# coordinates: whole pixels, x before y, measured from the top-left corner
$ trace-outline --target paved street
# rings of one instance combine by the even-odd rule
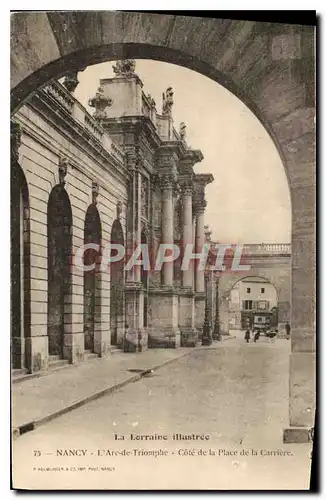
[[[263,336],[258,343],[245,344],[242,335],[233,340],[225,341],[220,347],[201,349],[172,363],[110,395],[101,398],[56,419],[49,423],[14,440],[13,449],[15,469],[13,478],[16,487],[22,486],[21,477],[29,478],[30,487],[68,488],[77,487],[101,489],[147,488],[212,489],[304,489],[309,488],[310,444],[282,444],[282,430],[288,426],[288,368],[290,343],[283,339],[270,344]],[[173,440],[173,433],[208,436],[203,440]],[[131,435],[156,435],[157,440],[131,440]],[[76,450],[85,456],[61,456],[69,449]],[[64,467],[65,472],[45,471],[46,467]],[[146,452],[161,454],[155,458],[146,456]],[[124,452],[118,456],[112,456],[112,451]],[[114,440],[115,434],[126,439]],[[278,456],[269,456],[269,452],[278,453]]]

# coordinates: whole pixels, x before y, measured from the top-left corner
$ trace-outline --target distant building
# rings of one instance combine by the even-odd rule
[[[277,293],[274,286],[262,278],[245,278],[237,283],[231,291],[229,299],[229,323],[231,328],[238,329],[244,329],[248,326],[265,328],[271,325],[277,326]]]

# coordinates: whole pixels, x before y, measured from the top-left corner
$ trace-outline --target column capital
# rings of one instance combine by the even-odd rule
[[[171,173],[157,173],[153,175],[152,179],[154,186],[156,186],[163,190],[164,189],[176,189],[176,183],[175,176]]]
[[[179,182],[181,193],[181,195],[192,195],[194,190],[194,187],[192,177],[188,177],[184,178],[180,177],[182,178],[179,178]]]

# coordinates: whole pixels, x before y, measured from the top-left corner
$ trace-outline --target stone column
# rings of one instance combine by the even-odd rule
[[[195,249],[196,253],[201,253],[203,249],[205,241],[204,217],[204,207],[197,212],[196,217],[196,230]],[[199,259],[196,262],[196,271],[195,275],[196,277],[195,281],[196,285],[196,291],[201,293],[205,291],[204,278],[204,270],[199,270]]]
[[[182,201],[183,205],[182,210],[183,217],[182,218],[182,223],[183,225],[182,230],[183,248],[185,249],[188,244],[193,244],[193,234],[192,211],[192,191],[191,186],[186,186],[183,193]],[[191,262],[186,269],[182,271],[182,286],[192,288],[193,284],[193,267]]]
[[[172,178],[165,176],[162,181],[163,184],[162,189],[162,244],[173,244],[173,205]],[[162,281],[163,285],[171,287],[173,284],[173,262],[164,262],[162,270]]]
[[[193,285],[194,281],[194,268],[192,262],[189,262],[186,269],[181,271],[181,282],[182,286],[179,292],[179,324],[181,332],[181,345],[190,347],[197,345],[198,337],[195,327],[195,312],[194,289]],[[182,190],[182,237],[181,262],[183,262],[186,245],[192,245],[192,252],[194,249],[194,238],[192,210],[192,183],[190,179],[183,183]]]
[[[205,285],[204,270],[200,270],[199,267],[200,262],[197,258],[194,263],[195,269],[194,268],[195,290],[195,326],[198,333],[200,339],[202,334],[205,316]],[[195,243],[195,254],[201,253],[205,241],[204,218],[204,207],[200,207],[196,206]]]
[[[180,331],[178,325],[178,295],[173,286],[174,270],[174,262],[163,263],[161,273],[162,278],[160,287],[152,286],[150,293],[150,326],[148,329],[148,337],[149,347],[176,348],[180,346]],[[174,175],[169,173],[157,176],[157,182],[161,189],[161,242],[164,244],[173,244],[174,240],[174,218],[173,197]]]
[[[125,303],[126,319],[124,349],[127,352],[136,352],[145,348],[145,344],[142,339],[143,333],[143,296],[141,284],[141,274],[140,265],[135,265],[126,273],[125,294]],[[141,203],[140,199],[141,191],[141,175],[138,168],[141,160],[133,153],[128,154],[128,167],[132,174],[129,183],[128,194],[127,217],[127,261],[130,259],[133,253],[141,242]]]

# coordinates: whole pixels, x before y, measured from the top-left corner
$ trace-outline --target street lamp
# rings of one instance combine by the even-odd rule
[[[210,311],[209,312],[208,301],[208,287],[209,275],[209,271],[205,271],[204,277],[205,279],[205,313],[203,329],[202,341],[202,345],[207,346],[212,345],[211,327],[209,315]]]
[[[219,278],[217,275],[216,280],[216,294],[215,301],[216,299],[215,316],[214,326],[213,339],[221,342],[222,338],[220,331],[219,318]]]

